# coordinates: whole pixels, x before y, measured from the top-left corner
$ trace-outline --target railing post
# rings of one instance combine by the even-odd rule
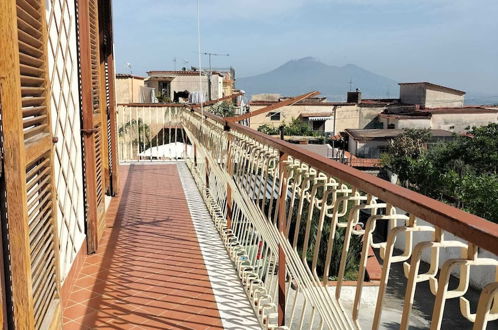
[[[287,176],[284,163],[287,159],[288,155],[280,151],[279,164],[279,174],[281,179],[279,199],[278,200],[278,229],[280,234],[284,237],[286,230],[286,209],[287,187]],[[279,244],[278,259],[278,326],[284,326],[285,322],[286,282],[286,256],[283,247]]]
[[[209,162],[207,157],[205,157],[205,179],[206,189],[209,189]]]
[[[197,167],[197,148],[195,143],[193,144],[194,154],[194,166]]]
[[[232,191],[230,186],[227,182],[226,190],[226,194],[227,214],[226,216],[227,220],[227,229],[231,229],[232,223]],[[227,148],[227,172],[229,176],[233,176],[233,164],[231,156],[232,138],[227,131],[227,141],[228,139]],[[226,125],[225,130],[229,130]]]

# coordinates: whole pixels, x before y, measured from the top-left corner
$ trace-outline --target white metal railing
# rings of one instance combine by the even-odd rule
[[[460,318],[459,325],[481,329],[498,319],[498,225],[336,162],[303,150],[240,125],[215,116],[186,108],[120,106],[118,130],[124,129],[120,135],[120,160],[137,160],[145,149],[139,145],[147,136],[154,137],[161,128],[178,129],[182,140],[191,144],[193,150],[183,155],[196,182],[261,324],[266,328],[331,329],[400,327],[406,329],[417,322],[416,309],[420,307],[415,294],[425,289],[425,300],[432,302],[421,326],[437,329],[444,327],[446,321]],[[470,283],[476,276],[476,270],[487,275],[480,279],[482,290],[472,298]],[[134,129],[135,138],[125,128],[141,122],[150,125],[160,122],[154,130]],[[378,278],[374,282],[368,270],[370,264],[378,258],[381,264]],[[179,140],[161,139],[153,148]],[[374,295],[370,307],[363,302],[369,295]],[[455,275],[457,284],[450,284],[451,274]],[[400,270],[398,276],[393,275],[393,268]],[[389,306],[395,298],[397,306]],[[376,290],[369,290],[375,284]]]
[[[182,105],[174,106],[134,105],[118,105],[117,127],[118,135],[118,148],[119,160],[123,162],[146,160],[173,160],[183,157],[185,136],[179,120],[179,115],[183,109]]]
[[[485,328],[488,322],[498,319],[498,260],[498,225],[338,163],[296,148],[291,145],[206,113],[183,111],[182,123],[188,137],[194,145],[194,153],[187,161],[207,204],[257,314],[265,327],[345,329],[359,327],[378,329],[388,325],[407,329],[414,320],[415,293],[425,281],[428,286],[426,299],[432,296],[432,315],[426,316],[426,326],[436,330],[442,327],[445,306],[459,300],[448,319],[460,317],[476,329]],[[372,309],[362,304],[368,283],[367,265],[374,249],[381,262],[381,272]],[[471,267],[492,273],[477,299],[469,301]],[[388,288],[394,288],[404,297],[394,313],[385,314]],[[345,305],[346,283],[349,279],[355,282],[350,306]],[[396,264],[402,264],[404,278],[392,279],[391,270]],[[451,273],[457,274],[457,287],[449,286]],[[427,271],[421,261],[424,254],[430,254]],[[402,252],[395,250],[396,240],[403,238]],[[387,234],[378,238],[373,237],[383,225]],[[349,262],[357,258],[357,268]]]

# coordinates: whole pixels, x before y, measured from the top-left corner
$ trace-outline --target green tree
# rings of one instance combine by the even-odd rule
[[[231,103],[229,103],[225,101],[216,104],[211,107],[210,111],[214,114],[221,117],[232,117],[235,115],[235,111],[236,107]]]
[[[265,134],[270,135],[275,135],[279,134],[279,129],[275,127],[272,127],[266,124],[259,126],[257,130]]]
[[[409,129],[390,141],[388,145],[387,153],[381,155],[381,161],[383,166],[387,167],[396,173],[402,182],[406,182],[415,175],[415,171],[417,166],[416,161],[426,152],[426,146],[432,136],[429,129]]]
[[[139,149],[139,152],[143,152],[145,150],[149,148],[151,140],[151,133],[149,125],[145,124],[141,118],[137,120],[133,119],[125,124],[119,128],[118,133],[121,138],[126,136],[131,139],[132,145],[138,145]]]
[[[314,131],[312,129],[307,123],[297,118],[294,118],[287,124],[284,123],[283,127],[284,131],[284,135],[289,136],[321,136],[320,132]],[[269,135],[276,135],[281,133],[278,127],[272,127],[266,124],[259,126],[258,131],[259,131]]]
[[[458,207],[494,222],[498,222],[498,203],[495,198],[498,194],[498,124],[493,123],[483,127],[472,128],[467,135],[455,137],[454,141],[438,144],[427,150],[421,146],[421,137],[424,133],[420,132],[405,134],[400,138],[394,139],[390,145],[386,154],[382,155],[382,161],[383,165],[398,174],[401,181],[406,183],[409,188]]]

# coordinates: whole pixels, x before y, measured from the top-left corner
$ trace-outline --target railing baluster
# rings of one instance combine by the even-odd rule
[[[497,250],[489,241],[498,238],[497,227],[460,211],[337,163],[321,158],[287,144],[214,116],[207,110],[202,118],[197,112],[181,108],[149,108],[149,117],[144,111],[145,107],[123,106],[120,111],[122,129],[128,124],[129,133],[121,130],[121,158],[138,159],[142,143],[159,152],[159,134],[154,138],[157,127],[162,120],[162,145],[178,141],[178,125],[183,124],[182,141],[191,141],[193,153],[185,149],[185,160],[199,186],[205,188],[202,195],[256,313],[266,328],[285,326],[292,329],[301,327],[349,329],[370,320],[373,330],[381,327],[390,273],[394,264],[402,265],[408,280],[402,314],[398,321],[389,316],[388,322],[401,322],[401,328],[408,328],[418,282],[428,281],[430,293],[435,294],[431,328],[440,329],[446,300],[458,298],[462,315],[474,324],[474,328],[482,328],[488,322],[498,318],[498,277],[483,288],[476,313],[472,315],[469,301],[463,296],[469,289],[470,267],[498,267]],[[374,314],[363,310],[361,303],[366,296],[368,265],[373,249],[382,262],[379,287]],[[347,258],[359,258],[352,309],[341,305],[346,295],[346,281],[353,280]],[[429,271],[419,275],[421,258],[430,250]],[[387,237],[374,242],[373,235],[381,224],[386,224]],[[448,291],[448,281],[451,274],[459,276],[458,288]],[[478,245],[495,253],[492,259],[477,253]],[[448,257],[445,251],[457,248],[462,254],[461,258]],[[331,275],[337,278],[335,297],[330,289]],[[449,231],[456,235],[459,240],[443,236]],[[151,130],[139,129],[140,121]],[[395,248],[402,248],[399,254]]]

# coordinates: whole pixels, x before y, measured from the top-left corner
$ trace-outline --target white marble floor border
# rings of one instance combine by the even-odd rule
[[[183,162],[178,162],[177,167],[192,219],[196,232],[201,250],[222,321],[224,328],[233,330],[238,329],[261,329],[260,325],[241,285],[233,265],[226,251],[219,235],[188,168]]]

